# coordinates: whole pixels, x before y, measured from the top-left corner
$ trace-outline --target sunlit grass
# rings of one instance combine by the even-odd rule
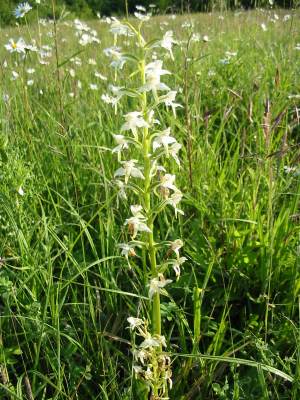
[[[278,20],[273,21],[274,13],[256,11],[234,14],[192,15],[178,16],[175,20],[165,15],[149,21],[145,34],[147,39],[161,38],[165,30],[173,30],[177,41],[184,41],[173,49],[175,61],[168,60],[164,66],[174,74],[165,81],[180,92],[177,99],[185,108],[177,110],[177,120],[168,112],[160,112],[159,119],[172,128],[183,147],[181,153],[182,167],[177,174],[177,183],[184,194],[182,207],[186,215],[176,220],[168,209],[158,218],[157,226],[161,240],[180,237],[184,240],[184,255],[187,259],[180,280],[172,284],[162,302],[163,332],[170,344],[169,351],[173,353],[173,388],[170,399],[299,399],[299,333],[299,102],[299,12],[289,12],[292,18],[282,21],[286,12],[277,11]],[[70,21],[58,23],[58,50],[59,82],[54,49],[47,65],[39,65],[36,54],[29,55],[24,64],[3,48],[10,38],[36,39],[37,44],[53,46],[52,25],[41,26],[41,40],[38,35],[38,26],[3,29],[0,41],[0,127],[1,190],[0,197],[1,234],[0,249],[0,346],[0,397],[18,399],[34,398],[39,399],[143,399],[143,387],[131,377],[130,332],[126,329],[128,316],[146,314],[148,309],[148,283],[138,269],[130,269],[115,245],[125,241],[124,221],[130,213],[129,204],[120,204],[111,181],[119,164],[110,149],[115,145],[111,133],[117,134],[123,122],[122,116],[134,108],[134,99],[121,99],[117,113],[100,99],[110,83],[114,83],[114,73],[108,68],[109,60],[103,54],[103,49],[113,44],[106,22],[88,21],[98,32],[101,43],[83,47],[79,45]],[[130,40],[122,45],[131,53],[135,51],[135,43]],[[192,33],[200,35],[200,40],[187,43]],[[126,64],[122,76],[133,72]],[[182,27],[183,23],[193,21],[194,27]],[[90,83],[97,84],[98,91],[90,89]],[[11,81],[13,70],[20,76]],[[35,82],[30,86],[25,85],[31,78]],[[267,31],[262,30],[261,23],[266,23]],[[107,81],[94,75],[99,72]],[[124,78],[122,86],[130,83]],[[33,75],[26,71],[35,68]]]

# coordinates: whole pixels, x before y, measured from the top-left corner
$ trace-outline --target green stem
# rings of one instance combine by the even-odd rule
[[[153,231],[153,217],[151,211],[151,178],[150,174],[151,170],[151,160],[149,155],[151,150],[150,147],[151,143],[148,126],[143,129],[143,148],[144,170],[144,174],[145,178],[144,183],[144,206],[147,217],[147,221],[148,225],[151,230],[151,233],[147,234],[148,250],[151,274],[151,278],[155,278],[158,277],[156,259],[156,252]],[[155,293],[153,297],[152,310],[152,328],[153,334],[161,335],[161,322],[160,299],[160,293]],[[142,59],[140,68],[141,74],[142,85],[146,84],[145,73],[145,58]],[[147,95],[145,91],[142,95],[141,105],[142,103],[142,112],[146,114],[147,108]]]

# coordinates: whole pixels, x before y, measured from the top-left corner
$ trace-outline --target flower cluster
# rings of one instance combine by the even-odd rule
[[[130,192],[139,199],[130,206],[131,215],[123,222],[131,240],[118,246],[131,269],[130,260],[138,257],[138,249],[143,249],[143,271],[147,271],[149,281],[148,292],[152,314],[151,325],[151,334],[148,330],[148,322],[132,317],[128,319],[131,329],[145,340],[136,348],[133,344],[135,362],[134,369],[136,376],[143,379],[150,387],[154,399],[167,398],[167,387],[171,385],[171,377],[170,358],[164,354],[163,349],[166,345],[164,337],[161,332],[160,295],[168,295],[166,287],[173,281],[165,277],[174,271],[177,279],[179,279],[181,267],[187,258],[180,256],[179,251],[183,244],[182,240],[178,239],[173,242],[168,242],[169,250],[166,257],[159,253],[165,244],[156,242],[155,222],[157,215],[170,205],[174,209],[175,218],[185,213],[178,206],[184,196],[176,185],[176,176],[166,170],[164,164],[170,165],[173,159],[175,167],[180,168],[180,160],[178,154],[182,146],[177,141],[171,128],[156,118],[161,108],[171,108],[174,117],[176,117],[176,110],[182,107],[176,100],[177,90],[172,90],[163,80],[173,74],[164,67],[163,57],[173,58],[172,46],[177,43],[170,30],[160,39],[147,44],[141,33],[143,23],[150,18],[150,14],[140,7],[135,14],[138,19],[137,28],[128,22],[121,22],[115,18],[110,20],[110,31],[114,37],[114,45],[104,50],[104,54],[110,59],[110,65],[114,70],[115,82],[121,71],[131,67],[135,68],[131,76],[138,77],[139,86],[130,87],[130,78],[126,87],[109,84],[107,93],[103,93],[101,98],[105,103],[113,105],[116,114],[118,105],[126,95],[132,97],[136,108],[124,115],[124,121],[117,132],[111,133],[116,144],[112,151],[117,154],[120,165],[114,173],[114,179],[119,191],[117,197],[127,201]],[[137,52],[134,56],[126,53],[118,44],[118,36],[134,39],[137,44]],[[159,50],[163,54],[160,59],[156,57]],[[153,58],[154,48],[156,56]]]
[[[160,350],[158,355],[156,350],[167,347],[167,346],[165,337],[157,334],[153,335],[148,331],[148,325],[146,321],[139,318],[129,317],[127,320],[129,324],[129,329],[142,339],[141,343],[133,349],[134,364],[132,368],[136,377],[143,380],[151,389],[153,393],[155,389],[166,399],[166,381],[170,388],[172,388],[172,379],[171,360],[169,354]]]

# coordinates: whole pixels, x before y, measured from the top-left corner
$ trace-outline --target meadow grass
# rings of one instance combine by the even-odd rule
[[[169,126],[183,146],[180,156],[183,166],[177,173],[177,182],[184,195],[182,205],[185,215],[176,219],[168,208],[156,220],[156,229],[161,240],[183,238],[186,260],[179,280],[168,287],[168,295],[161,298],[162,330],[169,343],[168,350],[172,354],[173,388],[169,393],[170,399],[300,399],[299,263],[300,250],[299,223],[299,67],[299,13],[291,10],[291,18],[284,20],[285,13],[279,10],[274,20],[274,12],[262,11],[227,13],[222,20],[218,14],[155,17],[145,24],[146,39],[161,38],[165,30],[172,30],[180,44],[174,47],[174,61],[170,59],[164,65],[172,73],[165,81],[179,91],[177,100],[184,107],[177,110],[177,119],[169,112],[159,111],[159,119]],[[138,267],[140,260],[131,260],[131,270],[116,246],[127,239],[123,221],[129,216],[129,205],[118,198],[112,182],[114,171],[120,166],[110,149],[115,145],[111,133],[119,133],[123,115],[135,108],[135,99],[128,97],[121,100],[117,113],[100,99],[115,78],[102,49],[113,45],[106,22],[88,21],[97,32],[102,44],[79,45],[70,21],[57,21],[56,48],[53,24],[3,29],[0,41],[1,116],[0,269],[0,397],[4,399],[146,399],[145,386],[133,377],[130,333],[126,321],[129,316],[146,316],[149,312],[148,277]],[[48,65],[39,65],[36,54],[29,54],[25,62],[3,49],[9,38],[35,38],[38,44],[52,46]],[[118,82],[129,86],[130,65],[125,65]],[[132,54],[136,51],[136,44],[130,39],[122,44]],[[107,82],[94,76],[95,70],[107,77]],[[20,76],[12,81],[12,71],[16,71]],[[97,91],[90,88],[90,83],[97,84]],[[190,35],[200,33],[200,41]],[[28,68],[35,68],[34,75],[27,72]],[[32,78],[34,85],[25,85]],[[193,26],[181,26],[187,22]]]

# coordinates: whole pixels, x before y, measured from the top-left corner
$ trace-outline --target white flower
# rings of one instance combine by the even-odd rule
[[[133,350],[133,354],[136,361],[140,361],[143,366],[145,362],[146,361],[144,360],[148,358],[148,352],[146,350],[142,349],[137,349],[139,350]]]
[[[158,275],[159,276],[154,278],[150,280],[149,298],[152,299],[152,298],[155,293],[159,293],[164,294],[166,293],[163,289],[166,285],[172,282],[172,280],[166,279],[164,277],[160,272]]]
[[[181,191],[180,190],[176,190],[167,200],[167,204],[169,204],[174,207],[175,213],[176,219],[179,212],[181,215],[184,215],[184,212],[176,207],[181,202],[183,195]]]
[[[135,238],[138,232],[144,232],[151,233],[151,231],[149,227],[145,224],[146,219],[142,214],[141,212],[142,208],[140,205],[133,205],[135,206],[131,206],[131,211],[133,215],[134,216],[126,220],[124,225],[128,225],[129,232],[133,239]]]
[[[121,128],[121,131],[124,131],[131,130],[136,140],[137,138],[138,140],[137,133],[137,128],[148,127],[149,127],[148,123],[143,119],[142,114],[141,112],[135,111],[134,112],[130,112],[125,115],[124,116],[126,121]]]
[[[128,36],[133,36],[133,33],[129,27],[129,26],[122,24],[117,18],[113,17],[112,18],[112,23],[111,21],[110,31],[115,37],[119,35]]]
[[[164,103],[166,106],[167,107],[171,107],[173,112],[174,117],[176,117],[176,108],[180,107],[180,108],[184,107],[178,103],[176,103],[174,102],[176,97],[177,91],[169,91],[167,94],[160,97],[159,96],[159,101],[160,103]]]
[[[4,93],[2,97],[4,102],[7,103],[8,103],[10,98],[8,94],[5,93],[5,95]]]
[[[174,137],[170,136],[170,128],[168,128],[158,133],[153,141],[153,150],[154,152],[163,145],[165,152],[167,156],[169,155],[168,146],[171,144],[176,143],[176,139]]]
[[[188,259],[185,257],[181,257],[175,260],[172,260],[172,268],[174,269],[177,279],[179,278],[181,271],[180,266],[181,268],[181,265]]]
[[[145,7],[140,5],[137,5],[135,6],[136,10],[146,13],[146,11],[147,11]]]
[[[107,77],[106,77],[100,73],[96,71],[95,71],[94,75],[96,75],[94,76],[104,81],[107,81]]]
[[[145,22],[149,20],[151,16],[151,13],[145,14],[138,12],[134,12],[135,17],[142,21],[143,22]]]
[[[128,317],[127,320],[129,322],[129,326],[130,330],[134,330],[135,328],[140,326],[144,324],[144,321],[142,319],[133,317]]]
[[[28,80],[27,82],[27,86],[32,86],[34,84],[34,80]]]
[[[22,187],[20,186],[18,189],[18,193],[20,196],[24,196],[25,194],[25,193]]]
[[[13,80],[13,81],[19,78],[19,74],[15,71],[13,69],[12,73],[12,77],[11,80]]]
[[[25,14],[29,12],[32,8],[28,2],[24,2],[19,4],[14,11],[14,14],[16,18],[22,18],[26,15]]]
[[[120,50],[122,50],[118,47],[114,46],[113,47],[107,48],[103,50],[104,54],[112,59],[111,66],[116,69],[122,69],[126,61],[126,57],[123,56]]]
[[[79,44],[83,46],[85,46],[94,42],[99,43],[100,43],[100,41],[96,36],[88,34],[89,33],[83,33],[79,40]]]
[[[161,82],[160,81],[160,77],[163,75],[170,74],[170,72],[161,68],[163,63],[161,60],[156,60],[146,65],[145,70],[146,80],[146,84],[140,88],[140,91],[149,91],[151,90],[155,92],[158,90],[167,91],[165,90],[170,90],[168,86]]]
[[[33,68],[28,68],[27,71],[28,74],[34,74],[35,73],[35,69]]]
[[[161,179],[160,186],[167,189],[171,189],[175,191],[179,191],[178,190],[174,184],[176,176],[171,174],[165,174],[165,175],[161,177]]]
[[[121,98],[123,97],[124,93],[122,90],[125,88],[112,85],[108,85],[110,86],[108,87],[113,94],[115,96],[112,96],[108,94],[103,94],[101,97],[101,98],[105,103],[110,104],[115,107],[115,115],[117,112],[117,106]]]
[[[122,150],[127,149],[129,148],[128,143],[128,142],[123,135],[112,134],[117,144],[117,146],[116,147],[112,149],[112,153],[118,153],[118,158]]]
[[[122,251],[121,250],[121,255],[125,256],[125,257],[128,261],[128,257],[135,257],[136,255],[136,253],[134,247],[130,245],[125,243],[120,243],[122,244],[118,244],[118,247],[120,247]]]
[[[127,200],[127,196],[125,190],[125,185],[122,181],[118,180],[116,180],[116,185],[117,185],[119,189],[118,193],[118,197],[119,197],[123,200]]]
[[[206,35],[204,35],[202,39],[204,42],[209,42],[210,40],[208,36]]]
[[[98,90],[98,85],[93,83],[89,83],[91,84],[89,85],[91,90],[95,90],[94,91]]]
[[[181,149],[182,145],[176,142],[177,143],[172,144],[169,148],[169,153],[173,158],[179,167],[180,167],[180,161],[177,155],[178,151]]]
[[[171,245],[170,250],[175,252],[175,253],[177,257],[178,260],[179,258],[179,251],[183,246],[183,241],[180,239],[178,239],[176,240],[172,242],[171,241]]]
[[[261,27],[263,31],[267,31],[267,28],[265,23],[263,23],[262,22]]]
[[[124,166],[120,168],[115,172],[114,177],[121,176],[125,176],[125,182],[127,185],[130,176],[137,178],[144,179],[145,179],[144,176],[139,168],[135,167],[135,165],[137,162],[137,160],[131,160],[127,161],[123,161],[120,163]]]
[[[161,47],[162,47],[169,51],[170,55],[172,60],[174,60],[174,58],[172,50],[172,45],[177,43],[178,42],[174,40],[173,35],[173,31],[168,31],[164,34],[163,38],[160,43]]]
[[[17,42],[13,41],[15,40],[11,38],[10,40],[9,38],[9,43],[4,46],[10,53],[16,52],[19,53],[25,53],[25,46],[26,46],[25,42],[23,38],[19,38]]]
[[[140,345],[139,347],[143,349],[149,349],[155,347],[159,347],[162,345],[166,347],[166,342],[164,336],[157,335],[153,336],[149,333],[148,333],[145,339]]]

